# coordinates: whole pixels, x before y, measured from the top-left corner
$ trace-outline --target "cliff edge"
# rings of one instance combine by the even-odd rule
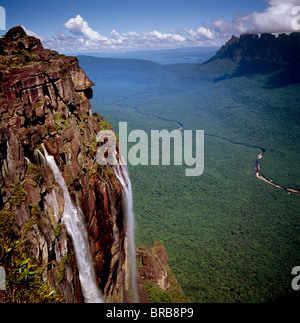
[[[299,56],[300,57],[300,32],[295,32],[288,35],[286,34],[281,34],[277,37],[272,34],[263,34],[259,35],[255,34],[245,34],[238,37],[234,36],[219,50],[213,60],[218,58],[220,59],[229,58],[239,63],[243,62],[262,61],[267,63],[287,66],[285,65],[300,66]]]
[[[52,299],[65,302],[83,302],[72,242],[61,219],[64,211],[64,196],[61,188],[57,183],[50,168],[42,159],[40,154],[45,146],[49,155],[53,156],[67,186],[73,202],[81,207],[85,220],[97,283],[107,302],[130,302],[128,291],[127,262],[121,197],[122,189],[112,169],[108,166],[103,167],[98,165],[95,158],[98,147],[97,134],[100,130],[111,129],[111,125],[97,114],[92,114],[89,100],[93,96],[92,86],[94,85],[79,66],[77,57],[68,57],[42,47],[40,40],[27,35],[21,27],[14,27],[0,41],[0,158],[1,162],[0,181],[0,218],[1,232],[0,237],[2,248],[0,265],[6,269],[7,282],[6,301],[23,301],[22,286],[17,280],[24,281],[15,273],[20,272],[28,273],[24,282],[27,288],[33,285],[31,301],[44,301],[47,295]],[[37,286],[33,278],[41,275],[44,283]]]

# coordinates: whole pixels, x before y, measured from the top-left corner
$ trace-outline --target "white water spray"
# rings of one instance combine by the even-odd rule
[[[134,303],[138,303],[139,299],[137,286],[136,269],[136,258],[135,245],[134,224],[133,201],[133,197],[132,192],[131,183],[128,171],[127,166],[124,165],[123,155],[119,154],[120,163],[115,163],[116,166],[112,166],[119,181],[123,188],[122,194],[123,204],[123,211],[126,222],[127,249],[131,286],[133,294],[133,299]],[[116,157],[116,151],[115,154]]]
[[[64,211],[62,217],[62,223],[66,225],[68,234],[71,236],[74,248],[81,286],[83,295],[86,303],[103,303],[104,300],[99,290],[96,282],[94,270],[89,246],[87,232],[84,223],[83,214],[79,206],[75,206],[72,202],[64,179],[53,157],[49,155],[44,147],[45,156],[46,160],[54,175],[56,182],[62,187],[65,203]]]

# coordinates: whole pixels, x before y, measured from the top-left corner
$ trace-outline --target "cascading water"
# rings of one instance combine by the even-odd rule
[[[139,299],[137,286],[136,271],[136,259],[134,231],[134,224],[133,201],[133,197],[132,192],[131,183],[128,171],[127,166],[124,165],[123,158],[121,154],[119,154],[120,163],[114,163],[116,164],[113,168],[115,172],[116,176],[123,188],[122,194],[123,206],[123,211],[126,222],[127,249],[129,267],[129,271],[133,295],[133,299],[134,303],[138,303]]]
[[[86,229],[84,223],[82,211],[78,206],[74,206],[72,202],[64,179],[53,157],[49,155],[44,146],[45,158],[54,175],[56,182],[62,187],[65,203],[64,211],[62,217],[62,223],[66,225],[68,234],[71,236],[74,248],[81,286],[83,295],[86,303],[103,303],[104,299],[97,285],[90,251]]]

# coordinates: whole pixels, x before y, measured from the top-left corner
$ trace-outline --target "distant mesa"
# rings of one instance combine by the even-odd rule
[[[300,65],[300,32],[295,32],[288,35],[286,34],[281,34],[277,37],[271,34],[261,34],[260,36],[256,34],[245,34],[240,36],[240,38],[233,36],[217,53],[211,60],[229,58],[239,63],[242,62],[263,61],[268,63],[282,65]]]

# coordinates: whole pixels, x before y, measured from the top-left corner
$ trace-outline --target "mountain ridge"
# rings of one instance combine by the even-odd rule
[[[299,59],[300,53],[300,32],[295,32],[288,35],[286,34],[281,34],[276,37],[275,35],[266,33],[261,35],[255,34],[244,34],[239,37],[234,36],[224,45],[221,48],[214,57],[209,60],[210,61],[217,59],[229,58],[239,63],[242,62],[263,61],[267,63],[282,65],[299,65],[300,63]]]

